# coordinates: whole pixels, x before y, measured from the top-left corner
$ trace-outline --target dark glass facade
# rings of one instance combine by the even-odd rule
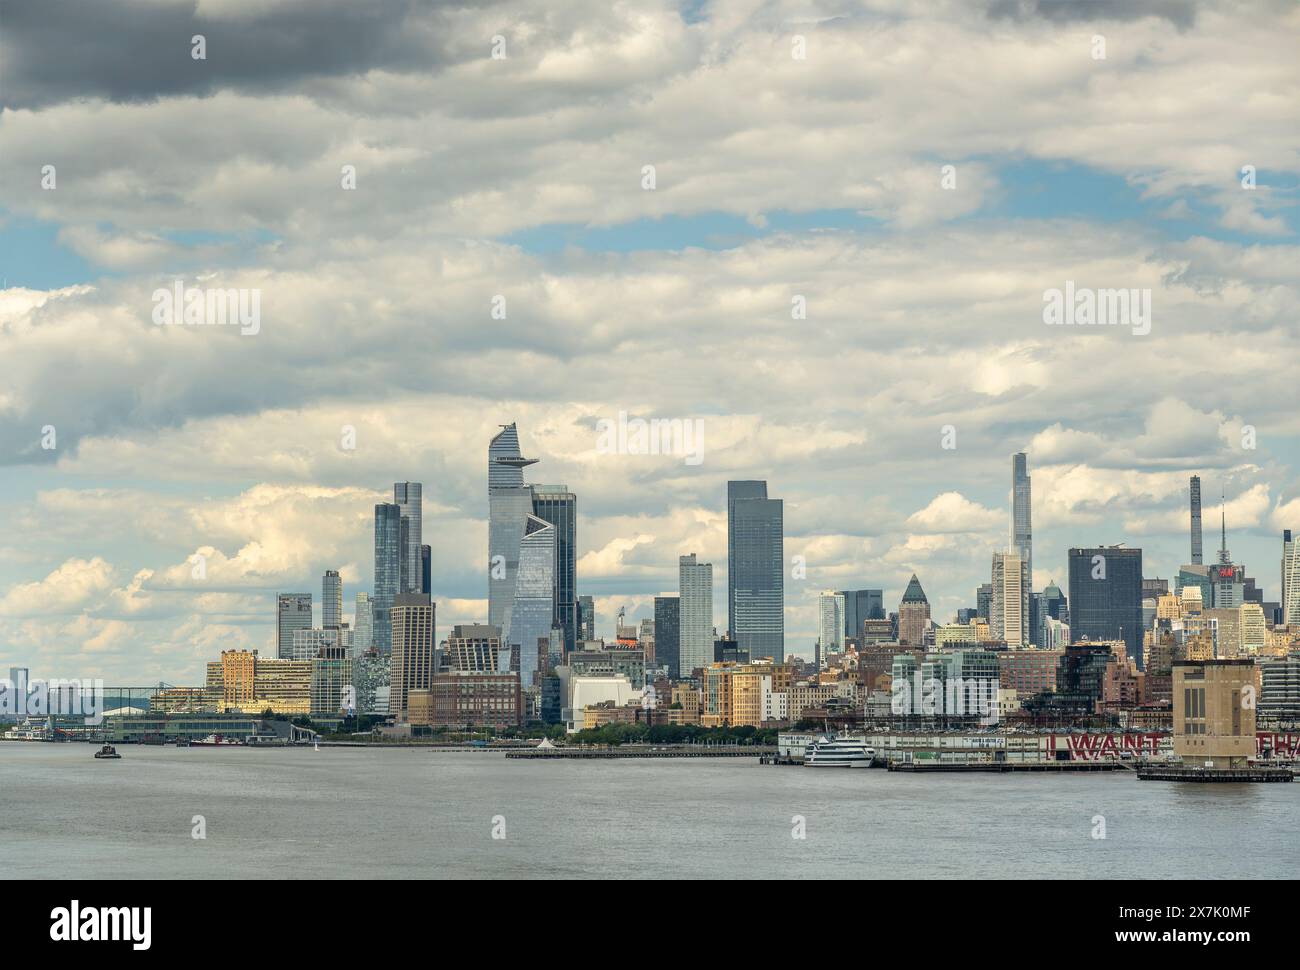
[[[566,490],[535,486],[533,497],[533,514],[554,526],[556,541],[555,592],[554,601],[554,626],[564,631],[564,650],[566,655],[575,649],[579,625],[576,595],[576,496]]]
[[[676,597],[654,597],[655,646],[655,657],[658,665],[667,667],[669,677],[677,680],[680,676],[680,599]]]
[[[883,589],[837,590],[844,598],[844,626],[843,633],[845,637],[861,641],[863,634],[863,622],[868,619],[879,619],[885,617],[883,605]]]
[[[375,505],[374,549],[373,647],[383,654],[391,654],[392,640],[391,610],[400,586],[403,569],[401,550],[403,523],[400,506],[392,502]]]
[[[1072,640],[1124,640],[1128,654],[1141,668],[1144,630],[1142,619],[1142,550],[1121,547],[1069,549],[1069,613]]]
[[[740,646],[754,658],[767,657],[778,663],[784,661],[783,500],[768,498],[766,481],[730,481],[728,485],[728,620],[730,631]]]

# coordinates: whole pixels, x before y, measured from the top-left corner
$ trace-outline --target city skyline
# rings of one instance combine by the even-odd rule
[[[277,653],[276,594],[312,591],[317,626],[322,574],[338,569],[348,616],[358,592],[373,593],[375,638],[386,636],[383,600],[403,590],[373,591],[374,507],[394,504],[394,483],[423,483],[419,529],[403,555],[409,580],[428,545],[438,632],[488,619],[484,450],[502,422],[516,422],[540,483],[562,483],[578,500],[573,593],[594,598],[598,635],[609,636],[620,605],[630,624],[652,616],[655,595],[676,592],[680,554],[713,564],[714,623],[728,624],[727,482],[763,480],[782,505],[785,652],[811,658],[822,590],[882,589],[890,613],[916,573],[938,622],[971,605],[1011,536],[1009,457],[1024,452],[1032,478],[1033,590],[1068,585],[1068,550],[1124,543],[1142,550],[1145,571],[1171,580],[1188,557],[1189,476],[1200,475],[1210,533],[1224,493],[1231,555],[1278,600],[1282,530],[1300,528],[1300,416],[1295,409],[1298,291],[1292,37],[1300,12],[1273,4],[1251,17],[1232,4],[943,3],[920,10],[888,0],[835,8],[736,10],[723,3],[547,6],[513,0],[483,10],[380,2],[375,17],[320,0],[302,31],[236,2],[156,4],[158,35],[121,34],[132,5],[104,0],[80,18],[34,3],[0,32],[0,463],[0,661],[59,675],[187,684],[221,648]],[[180,286],[257,292],[257,329],[157,323],[154,294]],[[1150,292],[1146,328],[1046,325],[1045,297],[1078,289]],[[622,431],[638,421],[676,422],[694,449],[639,454]],[[193,34],[210,40],[201,65],[189,53]]]

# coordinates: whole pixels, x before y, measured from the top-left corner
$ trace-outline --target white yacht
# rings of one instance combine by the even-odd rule
[[[846,738],[823,738],[805,747],[804,766],[825,767],[865,768],[871,765],[875,755],[874,749],[866,746],[863,741]]]

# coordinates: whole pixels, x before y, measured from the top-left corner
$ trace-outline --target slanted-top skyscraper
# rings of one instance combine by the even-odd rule
[[[747,650],[751,658],[769,657],[779,664],[784,660],[783,504],[781,499],[768,499],[765,481],[729,481],[728,486],[728,623],[740,649]]]
[[[524,484],[522,469],[538,461],[521,456],[516,424],[503,425],[501,431],[490,441],[488,461],[489,523],[489,625],[500,628],[503,643],[510,643],[510,625],[516,586],[520,544],[523,539],[526,521],[533,510],[532,488]]]

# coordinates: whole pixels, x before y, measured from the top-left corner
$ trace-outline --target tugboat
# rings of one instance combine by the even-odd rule
[[[117,753],[115,748],[105,743],[100,750],[94,753],[94,759],[120,759],[121,755]]]

